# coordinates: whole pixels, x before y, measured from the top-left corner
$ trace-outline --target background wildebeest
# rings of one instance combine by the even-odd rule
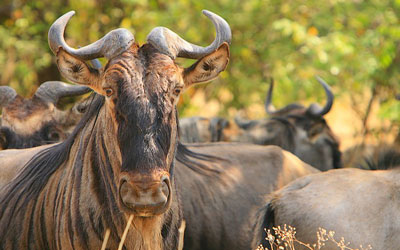
[[[211,118],[193,117],[180,119],[180,135],[183,142],[207,142],[222,141],[245,142],[263,145],[276,145],[295,154],[302,160],[320,170],[327,170],[341,167],[341,153],[339,149],[339,141],[326,122],[323,116],[329,112],[333,104],[334,97],[328,85],[321,78],[317,77],[318,82],[322,85],[327,96],[326,106],[322,107],[315,103],[312,104],[307,108],[299,104],[290,104],[283,108],[276,110],[272,107],[272,96],[274,84],[272,80],[265,102],[265,110],[271,117],[267,119],[255,120],[245,120],[237,118],[234,123],[221,118]]]
[[[133,35],[126,29],[113,30],[96,42],[79,49],[70,48],[62,38],[66,24],[74,12],[69,12],[58,19],[49,30],[49,44],[57,59],[57,64],[64,77],[78,84],[87,85],[99,94],[95,99],[93,105],[67,140],[46,149],[35,155],[11,182],[1,189],[0,198],[2,206],[0,210],[0,240],[2,248],[11,249],[33,248],[40,249],[89,249],[100,248],[105,230],[112,229],[108,247],[116,249],[129,216],[134,215],[135,228],[131,228],[124,246],[129,249],[176,249],[178,242],[178,228],[182,219],[173,176],[173,165],[177,142],[177,128],[176,103],[182,89],[196,83],[213,79],[226,68],[229,58],[230,27],[223,19],[210,12],[204,11],[205,15],[213,21],[217,30],[216,40],[209,46],[204,48],[188,43],[167,28],[159,27],[153,29],[147,38],[148,43],[142,46],[135,43]],[[84,61],[105,56],[109,61],[100,71],[89,66]],[[200,59],[190,67],[184,69],[173,63],[176,57]]]
[[[262,242],[264,246],[268,246],[264,229],[270,229],[274,226],[287,224],[296,228],[296,237],[303,242],[312,244],[316,242],[316,233],[320,227],[335,232],[335,238],[343,237],[350,243],[349,247],[356,248],[361,245],[365,247],[370,244],[374,250],[397,249],[400,245],[400,240],[398,236],[400,232],[400,198],[398,194],[400,185],[400,150],[392,148],[390,150],[384,149],[380,151],[379,156],[367,159],[368,167],[372,169],[379,169],[374,171],[357,169],[352,168],[335,170],[311,175],[297,179],[285,187],[273,193],[268,197],[266,205],[259,211],[253,244],[253,248]],[[323,249],[338,249],[335,244],[329,241]],[[300,246],[296,246],[296,249],[307,249]]]
[[[212,118],[196,117],[188,117],[179,119],[180,137],[180,141],[186,143],[202,143],[207,142],[228,141],[232,141],[227,135],[227,128],[231,126],[229,121],[223,118],[217,117]]]
[[[56,105],[59,99],[63,97],[81,95],[90,91],[90,88],[83,86],[76,86],[57,81],[50,81],[42,84],[30,99],[24,98],[17,94],[13,88],[6,86],[0,86],[0,106],[2,109],[2,115],[0,133],[0,149],[32,147],[64,140],[74,127],[81,117],[81,113],[74,107],[65,111],[58,109]]]

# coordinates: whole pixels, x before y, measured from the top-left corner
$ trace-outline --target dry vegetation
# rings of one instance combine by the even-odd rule
[[[332,242],[337,245],[337,248],[341,250],[370,250],[373,248],[369,245],[366,247],[360,246],[359,248],[355,249],[349,247],[350,243],[345,241],[345,240],[342,236],[339,241],[334,238],[336,232],[332,231],[328,231],[324,229],[320,228],[317,234],[317,243],[312,245],[302,242],[295,237],[296,232],[295,228],[290,226],[285,225],[282,227],[273,227],[274,235],[272,234],[270,230],[266,230],[267,234],[267,239],[272,247],[272,249],[265,248],[265,247],[261,245],[255,250],[295,250],[295,245],[301,245],[307,249],[314,250],[319,250],[324,248],[326,242]]]
[[[284,225],[284,226],[273,227],[274,233],[273,235],[270,230],[266,230],[267,234],[267,239],[272,247],[272,249],[262,246],[263,245],[258,246],[256,250],[296,250],[295,245],[300,245],[310,250],[319,250],[324,248],[326,242],[331,242],[336,244],[338,250],[372,250],[372,247],[369,245],[365,247],[361,246],[356,249],[349,247],[350,243],[345,241],[344,237],[341,237],[339,241],[334,238],[336,232],[327,230],[320,227],[317,233],[317,243],[312,245],[305,243],[301,241],[296,238],[296,229],[291,226]],[[129,229],[133,220],[133,216],[131,215],[128,220],[127,224],[121,239],[118,250],[122,249]],[[179,243],[178,250],[183,250],[183,236],[186,223],[182,220],[182,224],[179,230],[180,235],[179,238]],[[105,250],[106,249],[110,233],[110,229],[107,229],[105,235],[101,250]]]

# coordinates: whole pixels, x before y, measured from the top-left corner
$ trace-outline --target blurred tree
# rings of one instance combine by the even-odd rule
[[[147,34],[153,27],[161,25],[168,27],[193,43],[205,45],[213,39],[212,24],[199,13],[204,8],[218,13],[230,23],[233,32],[232,53],[229,69],[210,85],[194,88],[184,95],[180,103],[180,110],[182,115],[195,115],[202,111],[206,102],[208,115],[233,116],[238,109],[246,109],[251,116],[263,117],[263,100],[268,87],[265,80],[273,76],[277,83],[274,95],[274,104],[279,107],[298,100],[302,102],[324,100],[323,91],[314,79],[313,75],[320,75],[332,86],[336,95],[350,94],[353,109],[358,113],[358,118],[365,126],[363,133],[369,133],[367,124],[372,102],[381,103],[380,117],[392,120],[392,125],[400,121],[400,104],[394,100],[395,93],[399,93],[400,31],[399,18],[400,0],[329,0],[325,1],[309,0],[280,1],[276,0],[205,0],[201,1],[179,0],[173,2],[165,0],[74,0],[62,1],[40,0],[3,0],[0,9],[0,85],[12,85],[19,93],[26,95],[31,94],[39,83],[60,78],[47,43],[47,31],[52,22],[62,14],[72,9],[77,12],[67,29],[67,41],[75,46],[87,44],[101,37],[113,28],[124,27],[131,30],[139,43],[144,43]],[[178,60],[183,65],[191,64],[186,60]],[[365,101],[366,95],[371,100]]]

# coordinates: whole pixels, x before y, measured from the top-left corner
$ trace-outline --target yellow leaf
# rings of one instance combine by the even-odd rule
[[[309,35],[316,36],[318,35],[318,31],[316,27],[313,26],[309,28],[307,32]]]

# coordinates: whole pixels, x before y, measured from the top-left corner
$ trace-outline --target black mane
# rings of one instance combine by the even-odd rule
[[[205,154],[197,153],[191,150],[185,145],[180,142],[178,142],[177,150],[176,152],[175,159],[180,162],[187,167],[196,172],[199,173],[207,175],[214,174],[218,174],[221,172],[219,169],[213,168],[197,160],[199,160],[209,162],[221,161],[226,160],[226,159],[219,157],[209,155]]]

